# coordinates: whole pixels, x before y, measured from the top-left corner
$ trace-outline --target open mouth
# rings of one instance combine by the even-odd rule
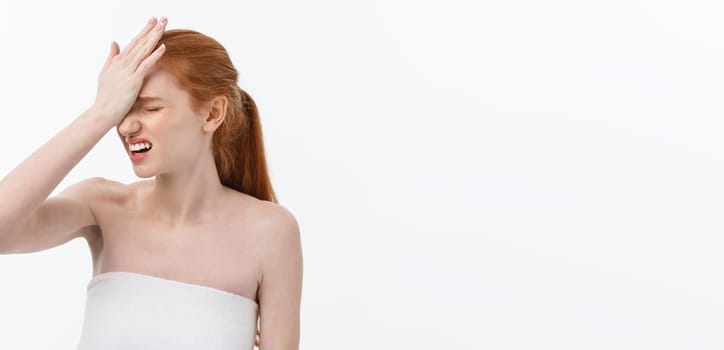
[[[153,145],[149,143],[149,147],[147,148],[145,148],[145,147],[139,150],[134,150],[130,152],[135,155],[136,155],[144,153],[149,151],[152,149]]]
[[[136,151],[132,151],[133,154],[139,154],[144,153],[150,151],[151,148],[147,148],[142,150]]]

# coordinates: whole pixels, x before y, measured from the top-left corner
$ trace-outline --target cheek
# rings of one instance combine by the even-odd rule
[[[192,152],[199,147],[200,143],[203,142],[201,125],[193,115],[189,114],[181,115],[177,114],[169,115],[166,115],[164,121],[154,125],[154,133],[157,139],[162,142],[165,146],[166,151],[174,153],[188,154],[188,152]]]

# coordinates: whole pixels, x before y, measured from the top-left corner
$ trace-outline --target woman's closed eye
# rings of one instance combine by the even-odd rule
[[[157,111],[161,109],[161,107],[146,107],[145,110],[149,112],[152,112]]]

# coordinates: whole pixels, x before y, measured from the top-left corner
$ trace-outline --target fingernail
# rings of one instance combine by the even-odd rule
[[[166,18],[164,17],[162,17],[159,21],[156,26],[157,29],[162,29],[162,28],[166,23]]]
[[[154,23],[152,22],[155,20],[155,16],[153,16],[149,19],[148,24]]]

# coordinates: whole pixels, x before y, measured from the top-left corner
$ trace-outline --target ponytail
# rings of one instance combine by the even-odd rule
[[[264,148],[261,124],[256,104],[249,94],[236,85],[236,93],[231,96],[235,99],[228,106],[226,119],[215,132],[213,142],[214,158],[221,181],[223,185],[252,196],[258,199],[278,203],[269,178]]]

